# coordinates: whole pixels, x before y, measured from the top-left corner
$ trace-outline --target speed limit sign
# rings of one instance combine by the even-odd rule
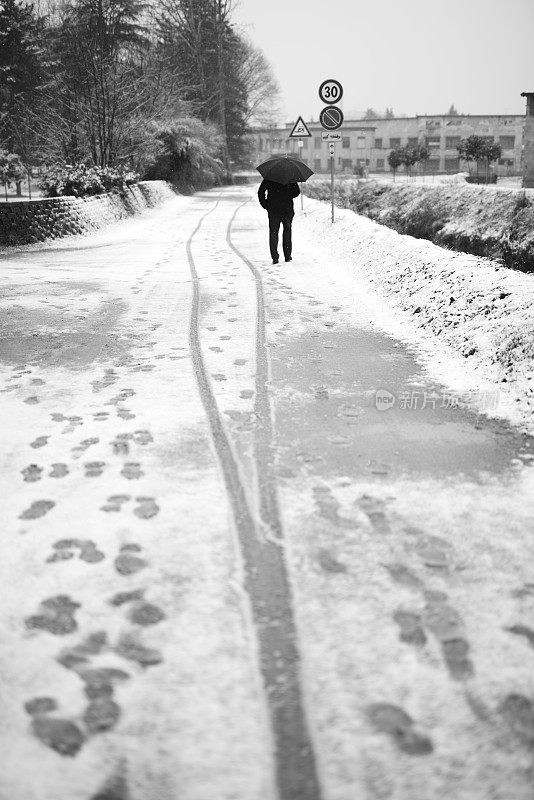
[[[334,79],[328,79],[321,84],[319,88],[319,96],[322,102],[329,105],[334,104],[341,100],[343,93],[343,88],[340,82]]]

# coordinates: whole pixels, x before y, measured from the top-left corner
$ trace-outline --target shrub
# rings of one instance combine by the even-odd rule
[[[56,166],[49,169],[40,182],[40,187],[46,197],[70,196],[79,197],[97,195],[112,191],[124,192],[128,186],[136,182],[139,176],[135,173],[122,168],[88,166],[80,162],[80,164]]]
[[[396,185],[376,182],[345,181],[344,188],[340,179],[335,186],[335,203],[404,234],[429,240],[447,248],[476,255],[500,260],[505,266],[534,274],[534,204],[524,191],[514,196],[509,193],[488,191],[481,188],[445,185],[435,186]],[[330,185],[329,181],[312,179],[304,185],[305,194],[316,199],[330,201]]]
[[[219,156],[221,148],[221,138],[215,126],[195,118],[173,118],[164,125],[158,125],[152,130],[156,146],[156,151],[153,162],[148,166],[144,177],[152,180],[156,179],[168,181],[181,192],[186,193],[210,188],[228,179],[222,162]]]
[[[10,186],[12,182],[17,183],[21,182],[27,174],[19,155],[0,149],[0,183],[5,187]]]

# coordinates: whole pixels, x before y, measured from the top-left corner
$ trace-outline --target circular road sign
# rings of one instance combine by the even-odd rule
[[[341,109],[336,106],[327,106],[320,112],[320,122],[323,128],[329,131],[337,130],[342,125],[344,117]]]
[[[319,88],[319,96],[322,102],[328,104],[339,102],[343,95],[343,88],[340,82],[334,79],[328,79],[321,84]]]

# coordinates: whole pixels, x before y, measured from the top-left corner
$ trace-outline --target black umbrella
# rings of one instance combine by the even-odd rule
[[[285,185],[291,183],[306,181],[314,172],[301,160],[293,156],[272,156],[268,159],[260,164],[256,168],[265,179]]]

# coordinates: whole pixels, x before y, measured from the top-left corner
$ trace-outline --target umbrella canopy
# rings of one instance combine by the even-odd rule
[[[256,168],[265,179],[285,185],[291,183],[306,181],[314,172],[301,160],[293,156],[272,156],[260,164]]]

